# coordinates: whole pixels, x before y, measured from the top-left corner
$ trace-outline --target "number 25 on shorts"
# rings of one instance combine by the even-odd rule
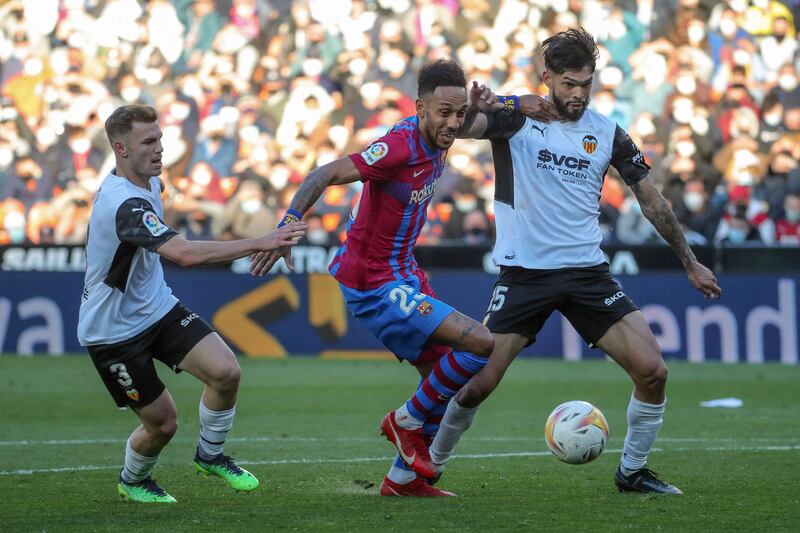
[[[495,287],[492,297],[492,300],[489,307],[488,312],[492,312],[499,311],[505,303],[505,295],[508,290],[507,286],[499,285]]]
[[[399,302],[399,307],[404,314],[409,315],[421,301],[425,299],[425,295],[417,292],[413,287],[404,284],[394,288],[390,291],[389,296],[390,300],[395,303]]]

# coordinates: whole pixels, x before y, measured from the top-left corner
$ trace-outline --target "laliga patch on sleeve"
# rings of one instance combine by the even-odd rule
[[[150,233],[154,236],[159,236],[166,232],[169,228],[161,222],[155,213],[151,211],[146,211],[143,215],[142,219],[145,226]]]
[[[388,154],[389,149],[387,144],[383,142],[377,142],[372,144],[369,148],[360,154],[361,156],[368,165],[372,165],[376,162],[384,157]]]

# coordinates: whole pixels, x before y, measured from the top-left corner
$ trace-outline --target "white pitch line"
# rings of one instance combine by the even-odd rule
[[[20,440],[0,441],[0,446],[35,446],[60,445],[123,444],[127,442],[127,438],[94,438],[92,439],[59,439],[37,440]],[[257,436],[255,437],[234,437],[226,439],[226,442],[288,442],[365,442],[374,441],[376,437],[279,437]],[[657,442],[678,442],[691,443],[714,442],[779,442],[787,439],[775,438],[694,438],[690,437],[682,438],[661,437]],[[520,442],[532,440],[528,437],[471,437],[469,441],[480,442]],[[195,442],[195,437],[174,438],[171,442]]]
[[[335,458],[331,459],[313,458],[290,459],[280,460],[248,460],[236,461],[242,465],[272,465],[305,464],[356,463],[390,461],[394,457],[387,456],[377,457]],[[778,451],[800,451],[800,445],[777,445],[771,446],[710,447],[700,448],[689,447],[668,449],[654,448],[651,452],[664,453],[693,452],[755,452]],[[92,471],[107,470],[118,470],[121,466],[82,465],[84,466],[37,469],[22,469],[10,471],[0,471],[0,476]],[[516,452],[454,455],[453,457],[459,459],[484,459],[507,458],[538,457],[551,456],[551,451],[531,451],[529,452]],[[607,449],[605,453],[621,453],[622,449]]]
[[[279,437],[257,436],[255,437],[235,437],[227,438],[226,442],[296,442],[364,442],[375,441],[375,437]],[[64,439],[30,440],[0,441],[0,446],[35,446],[58,445],[82,445],[105,444],[123,444],[127,442],[127,438],[102,438],[98,439]],[[195,442],[197,437],[183,437],[174,439],[170,442]],[[492,437],[488,438],[477,438],[473,440],[489,440],[496,441],[501,439]],[[510,438],[507,440],[528,440],[523,438]]]
[[[52,445],[80,445],[103,444],[115,444],[126,443],[128,439],[116,438],[99,439],[64,439],[32,440],[0,441],[0,446],[29,446]],[[226,442],[291,442],[348,441],[369,441],[375,439],[366,437],[362,438],[346,437],[339,438],[333,437],[329,438],[315,437],[233,437],[226,439]],[[175,438],[171,442],[193,442],[196,438],[183,437],[185,438]]]
[[[76,445],[99,444],[115,444],[127,442],[127,439],[109,438],[105,439],[71,439],[35,440],[0,441],[0,446],[29,446],[52,445]]]

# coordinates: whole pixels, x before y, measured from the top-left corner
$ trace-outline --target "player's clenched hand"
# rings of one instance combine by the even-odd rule
[[[694,287],[704,294],[705,298],[719,299],[721,295],[722,289],[718,286],[716,277],[712,271],[697,261],[694,261],[687,266],[687,272],[689,280]]]
[[[283,257],[290,271],[294,270],[291,254],[291,248],[305,233],[307,229],[307,224],[300,222],[288,224],[277,229],[262,238],[265,240],[263,250],[250,256],[251,261],[250,270],[252,275],[262,276],[268,273],[279,259]]]
[[[520,112],[525,115],[537,121],[548,123],[552,121],[557,121],[561,118],[554,103],[539,96],[531,94],[520,96]]]
[[[255,276],[263,276],[269,273],[277,261],[282,257],[285,259],[285,262],[290,271],[295,271],[291,257],[291,250],[289,246],[266,252],[260,252],[251,257],[250,273]]]
[[[255,276],[263,276],[269,272],[280,257],[282,257],[282,253],[283,249],[279,249],[267,252],[260,252],[251,256],[250,273]],[[286,251],[290,250],[287,246]],[[290,252],[288,257],[291,257]]]
[[[504,104],[498,101],[497,95],[490,90],[486,85],[473,81],[471,86],[469,95],[470,103],[476,105],[481,112],[487,112],[498,111],[504,109]]]

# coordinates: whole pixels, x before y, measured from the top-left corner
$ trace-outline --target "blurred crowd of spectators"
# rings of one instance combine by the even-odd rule
[[[539,43],[553,33],[579,24],[596,36],[600,51],[591,106],[627,129],[646,155],[654,178],[674,208],[692,244],[756,242],[799,246],[800,198],[800,55],[796,23],[800,15],[798,0],[307,0],[0,0],[0,243],[83,243],[94,194],[114,163],[102,125],[113,109],[127,103],[147,103],[158,109],[163,134],[166,220],[193,239],[228,239],[255,236],[272,229],[303,177],[313,168],[365,146],[395,122],[415,113],[416,71],[424,62],[446,56],[457,57],[470,79],[488,83],[498,94],[543,93]],[[492,238],[493,166],[486,141],[457,141],[451,150],[420,242],[489,243]],[[600,218],[606,243],[641,244],[661,241],[613,170],[604,183]],[[308,243],[337,244],[361,184],[329,188],[309,215]]]

